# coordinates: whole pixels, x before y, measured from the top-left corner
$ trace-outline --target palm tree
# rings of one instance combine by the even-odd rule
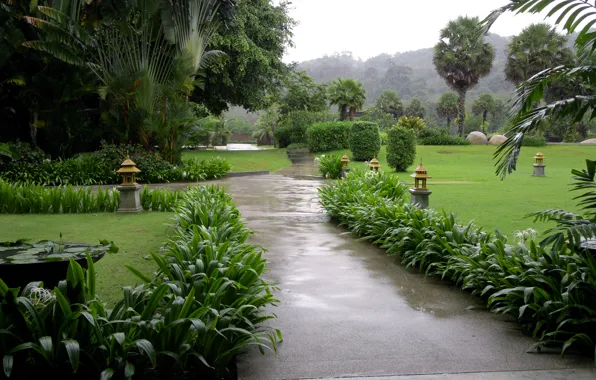
[[[441,30],[439,43],[434,48],[434,54],[433,63],[438,74],[445,79],[447,85],[456,91],[459,97],[458,118],[458,134],[463,137],[465,113],[465,100],[467,91],[476,86],[479,80],[490,73],[495,54],[492,46],[484,41],[485,34],[479,24],[478,18],[459,17],[457,20],[449,22],[445,28]]]
[[[361,82],[351,79],[338,78],[336,81],[332,82],[329,88],[329,97],[331,105],[337,105],[340,113],[340,120],[344,121],[348,115],[350,120],[353,120],[355,113],[362,108],[366,99],[366,92]]]
[[[458,116],[458,98],[457,94],[453,93],[444,93],[440,98],[438,103],[436,107],[437,114],[441,117],[447,119],[447,128],[451,131],[451,121]]]
[[[486,125],[487,121],[488,114],[494,114],[497,108],[497,104],[494,98],[491,94],[483,94],[474,101],[472,108],[474,115],[482,115],[483,119],[483,126]]]
[[[544,23],[533,24],[524,29],[520,35],[514,37],[508,45],[507,54],[507,60],[505,70],[505,75],[507,80],[517,85],[538,73],[549,68],[569,63],[571,55],[570,49],[566,47],[567,43],[567,37],[558,33],[554,27]]]

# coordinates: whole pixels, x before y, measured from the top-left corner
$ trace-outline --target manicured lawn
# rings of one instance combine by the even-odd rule
[[[261,171],[268,170],[274,172],[292,164],[287,157],[286,149],[266,149],[268,150],[250,151],[217,151],[213,150],[201,151],[185,151],[182,158],[192,158],[207,159],[218,156],[228,160],[232,166],[232,172]]]
[[[504,234],[511,234],[519,229],[534,228],[541,233],[549,226],[541,223],[534,224],[532,220],[523,218],[529,213],[543,209],[558,208],[574,211],[576,202],[571,198],[575,195],[568,192],[571,181],[571,169],[584,169],[586,158],[594,158],[596,147],[590,146],[567,146],[527,147],[522,148],[517,171],[502,181],[495,174],[493,155],[495,148],[490,146],[418,146],[416,164],[409,168],[407,173],[397,173],[404,182],[412,183],[410,176],[421,159],[433,178],[429,180],[430,188],[433,192],[430,199],[431,207],[455,213],[462,222],[473,220],[479,225],[492,229],[498,227]],[[532,176],[533,157],[539,150],[545,154],[546,172],[547,177],[537,178]],[[383,146],[379,159],[385,171],[387,168],[385,149]],[[351,163],[352,167],[363,166],[363,163]],[[337,151],[338,155],[344,151]]]
[[[118,253],[107,255],[96,264],[98,275],[97,289],[102,299],[109,304],[113,304],[122,294],[120,290],[124,286],[138,283],[137,279],[123,265],[130,265],[147,274],[151,274],[155,268],[153,262],[143,259],[150,251],[157,251],[167,238],[167,225],[172,213],[146,212],[136,215],[124,215],[112,213],[93,214],[29,215],[0,215],[0,241],[9,241],[21,238],[29,238],[37,240],[59,240],[61,232],[65,242],[72,242],[95,243],[102,239],[112,240],[120,249]]]

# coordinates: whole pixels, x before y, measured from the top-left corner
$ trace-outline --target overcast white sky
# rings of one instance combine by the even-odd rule
[[[477,16],[483,19],[493,10],[507,3],[508,0],[328,0],[292,0],[291,16],[299,23],[294,30],[294,39],[295,47],[290,50],[285,58],[286,62],[309,60],[337,52],[350,51],[357,57],[365,59],[384,53],[391,54],[434,46],[438,40],[439,32],[450,20],[462,15]],[[515,15],[511,13],[502,16],[490,31],[503,36],[517,35],[526,25],[544,20],[544,15]]]

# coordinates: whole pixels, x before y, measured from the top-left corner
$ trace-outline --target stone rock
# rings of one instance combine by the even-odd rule
[[[582,141],[581,144],[596,144],[596,139],[587,139],[589,140]]]
[[[477,145],[485,145],[488,143],[488,139],[484,133],[478,131],[474,131],[469,134],[466,139],[472,143],[470,144]]]
[[[496,146],[502,145],[507,139],[507,137],[503,135],[495,135],[493,136],[492,136],[488,143],[488,144]]]

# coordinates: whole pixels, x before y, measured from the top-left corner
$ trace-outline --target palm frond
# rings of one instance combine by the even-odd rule
[[[63,61],[70,64],[80,66],[85,66],[87,62],[74,52],[66,47],[62,44],[58,42],[37,40],[35,41],[28,41],[23,43],[23,47],[24,46],[40,51],[46,52]]]

